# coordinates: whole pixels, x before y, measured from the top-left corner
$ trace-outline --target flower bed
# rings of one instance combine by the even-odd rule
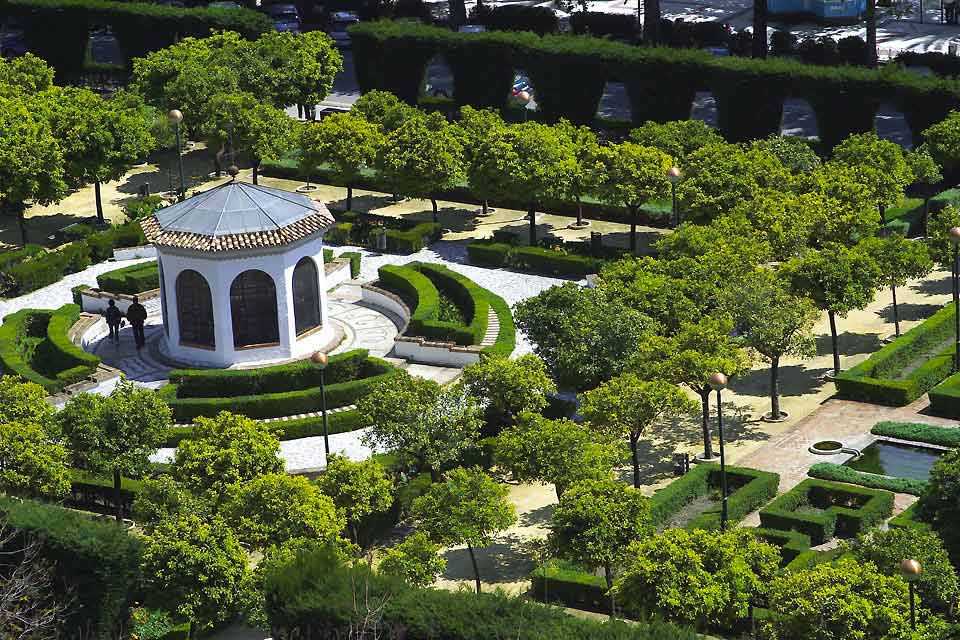
[[[27,309],[6,316],[0,330],[0,369],[4,373],[14,374],[43,386],[49,393],[56,393],[65,386],[79,381],[92,373],[100,363],[99,358],[84,351],[69,339],[68,332],[79,316],[81,310],[77,305],[67,304],[55,311]]]
[[[867,360],[839,374],[834,380],[840,397],[883,405],[902,406],[915,400],[949,376],[952,370],[953,345],[942,347],[953,335],[954,310],[951,304],[870,356]]]
[[[851,538],[872,526],[878,525],[892,513],[894,496],[890,492],[808,478],[760,511],[761,527],[788,531],[798,531],[809,536],[813,545],[819,545],[834,537]]]
[[[272,418],[320,411],[322,399],[319,384],[320,373],[305,360],[293,363],[254,369],[232,370],[175,370],[170,373],[170,384],[161,389],[161,393],[173,412],[175,421],[182,423],[190,422],[197,416],[214,416],[221,411],[228,411],[254,418]],[[368,393],[372,386],[396,374],[397,369],[386,361],[368,356],[366,350],[354,350],[330,357],[328,367],[324,372],[327,408],[331,409],[351,405]],[[229,390],[233,395],[223,396],[224,390]]]
[[[655,493],[650,500],[652,523],[660,526],[691,502],[720,488],[720,470],[718,465],[701,464]],[[738,522],[751,512],[765,504],[776,496],[779,484],[779,474],[740,467],[726,466],[729,493],[728,498],[728,519],[730,523]],[[720,500],[699,514],[685,525],[685,529],[720,529],[721,504]]]

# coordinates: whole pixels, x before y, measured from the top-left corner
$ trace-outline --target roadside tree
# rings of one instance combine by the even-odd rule
[[[861,246],[873,259],[879,268],[881,279],[890,286],[892,296],[895,336],[900,337],[900,324],[896,291],[897,287],[906,285],[908,280],[927,276],[933,270],[933,263],[928,249],[924,244],[907,240],[901,234],[894,233],[881,237],[875,237],[864,240]]]

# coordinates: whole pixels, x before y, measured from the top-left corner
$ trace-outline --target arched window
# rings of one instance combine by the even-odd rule
[[[277,310],[276,289],[274,282],[270,275],[260,270],[248,270],[238,275],[233,281],[230,291],[234,347],[279,343],[279,331]]]
[[[319,284],[317,267],[314,261],[308,257],[304,257],[297,264],[293,272],[292,281],[293,301],[295,320],[295,329],[298,336],[320,325],[321,321]]]
[[[178,322],[180,333],[180,340],[182,344],[215,348],[214,319],[211,292],[206,280],[199,272],[192,270],[184,270],[177,276],[176,285],[176,298]]]

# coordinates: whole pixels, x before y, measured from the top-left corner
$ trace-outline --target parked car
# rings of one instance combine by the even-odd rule
[[[219,0],[221,1],[211,2],[206,6],[209,8],[234,9],[238,9],[242,6],[236,2],[228,0]]]
[[[295,5],[291,4],[274,4],[265,7],[265,11],[272,20],[277,31],[286,32],[299,33],[301,28],[301,23],[299,14]]]
[[[5,57],[14,57],[22,55],[28,51],[28,49],[23,31],[15,18],[9,17],[0,23],[0,56]]]
[[[330,24],[328,29],[328,33],[337,44],[341,46],[346,47],[350,45],[350,39],[347,30],[349,26],[360,22],[359,16],[356,12],[350,11],[337,11],[330,15]]]
[[[464,33],[482,33],[487,31],[486,25],[465,24],[467,25],[461,25],[458,29],[459,32]]]

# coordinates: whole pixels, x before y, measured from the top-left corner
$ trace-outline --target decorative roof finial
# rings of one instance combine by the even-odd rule
[[[239,173],[239,168],[235,165],[231,165],[227,170],[227,172],[231,177],[232,181],[233,179],[234,181]]]

